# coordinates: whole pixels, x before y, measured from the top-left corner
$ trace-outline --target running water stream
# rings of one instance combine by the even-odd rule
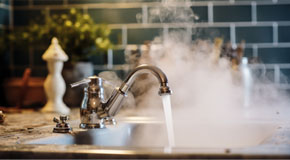
[[[169,146],[167,147],[171,148],[175,146],[174,132],[173,125],[172,115],[171,106],[170,95],[164,95],[162,96],[163,108],[165,116],[166,125],[168,138]]]

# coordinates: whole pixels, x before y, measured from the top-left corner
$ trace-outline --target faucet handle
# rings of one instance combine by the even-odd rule
[[[66,121],[70,119],[69,118],[67,115],[60,115],[60,118],[59,119],[55,117],[53,118],[53,122],[57,123],[66,123]],[[62,122],[60,122],[60,121],[61,121]]]
[[[54,122],[57,123],[55,128],[53,130],[54,133],[69,133],[73,130],[72,129],[68,123],[66,121],[70,118],[66,115],[61,115],[59,119],[55,117],[53,119]]]
[[[66,115],[62,115],[61,114],[60,119],[62,122],[63,123],[65,123],[68,119],[69,121],[69,117]]]
[[[83,84],[88,84],[89,82],[89,85],[94,84],[98,85],[102,85],[103,80],[102,79],[102,78],[95,75],[93,76],[91,76],[82,80],[71,84],[71,86],[72,88]]]
[[[83,84],[90,83],[91,81],[91,79],[87,78],[83,79],[83,80],[70,84],[71,86],[71,88],[76,87]]]
[[[53,122],[58,123],[60,123],[60,120],[55,117],[53,118]]]

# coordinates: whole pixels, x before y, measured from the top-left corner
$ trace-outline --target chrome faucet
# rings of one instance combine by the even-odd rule
[[[159,91],[159,95],[171,94],[171,91],[168,85],[168,81],[166,76],[158,67],[144,64],[137,67],[131,72],[119,88],[115,88],[111,96],[105,103],[104,96],[103,79],[96,76],[92,76],[85,79],[81,81],[71,84],[72,87],[78,86],[87,82],[88,86],[84,88],[84,95],[83,100],[81,106],[80,113],[81,121],[80,128],[88,129],[95,128],[105,128],[105,124],[115,124],[116,122],[113,117],[117,114],[121,107],[123,101],[126,96],[126,94],[132,85],[138,75],[146,73],[152,73],[159,80],[160,86]]]

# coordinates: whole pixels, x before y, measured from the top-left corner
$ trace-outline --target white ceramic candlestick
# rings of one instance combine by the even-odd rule
[[[47,99],[47,103],[41,111],[44,112],[56,112],[60,114],[68,114],[70,113],[70,109],[64,104],[63,100],[63,96],[65,92],[66,86],[63,78],[61,74],[61,73],[63,66],[64,61],[68,61],[68,57],[59,45],[58,42],[57,38],[54,37],[51,44],[47,50],[45,52],[42,57],[43,60],[47,61],[47,65],[49,73],[44,83],[44,86]]]

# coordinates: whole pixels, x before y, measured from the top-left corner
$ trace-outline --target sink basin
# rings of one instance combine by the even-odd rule
[[[264,122],[247,121],[247,122],[218,123],[180,122],[174,122],[174,131],[176,147],[205,148],[242,148],[259,145],[260,144],[274,133],[277,127],[275,124]],[[166,125],[163,123],[148,122],[142,123],[136,123],[136,121],[130,122],[120,122],[114,126],[109,126],[105,129],[79,130],[75,129],[74,134],[54,134],[54,136],[37,139],[26,142],[26,144],[53,144],[68,145],[77,144],[81,145],[112,146],[141,147],[164,147],[168,146],[168,142],[166,129]]]

